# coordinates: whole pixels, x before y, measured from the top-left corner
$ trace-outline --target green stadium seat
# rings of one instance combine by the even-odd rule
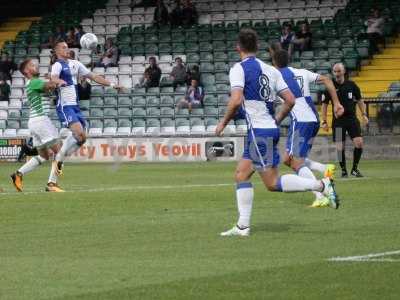
[[[314,59],[319,59],[324,60],[328,59],[329,55],[329,52],[325,50],[319,50],[315,52]]]
[[[218,116],[218,108],[215,106],[205,106],[204,111],[204,115],[209,117],[212,116],[216,116],[214,117]]]
[[[104,122],[104,128],[116,128],[117,126],[118,125],[116,120],[114,119],[105,119]]]
[[[170,107],[161,107],[160,111],[160,115],[164,117],[173,117],[175,113],[174,114],[174,109]]]
[[[214,65],[215,71],[218,72],[227,72],[229,67],[225,62],[215,62]]]
[[[332,49],[337,49],[341,48],[341,41],[338,39],[327,39],[327,45],[328,49],[334,48]]]
[[[301,57],[300,57],[302,61],[307,60],[313,60],[314,56],[314,51],[304,51],[301,53]]]
[[[144,129],[145,125],[145,121],[142,119],[136,119],[132,120],[132,127],[143,127]]]
[[[213,74],[207,73],[203,73],[205,74],[201,74],[201,81],[204,86],[213,85],[215,84],[215,76]]]
[[[159,117],[160,115],[160,109],[157,107],[150,107],[146,109],[146,115],[149,117]]]
[[[208,73],[206,72],[213,73],[214,71],[214,64],[206,62],[202,62],[200,65],[200,72],[203,73]]]
[[[8,119],[20,119],[21,115],[20,111],[15,109],[9,109],[8,112]]]
[[[160,93],[160,88],[158,87],[152,87],[147,89],[147,94],[155,95],[159,95]]]
[[[308,60],[304,60],[306,61],[301,61],[302,65],[302,68],[312,71],[314,71],[316,69],[316,65],[314,61]]]
[[[185,48],[187,53],[190,52],[197,52],[195,53],[199,52],[199,45],[195,42],[186,42],[185,44]]]
[[[199,46],[199,50],[201,53],[206,52],[211,52],[213,51],[213,47],[211,43],[207,42],[200,42]]]
[[[146,100],[144,96],[135,96],[132,98],[133,106],[140,107],[145,107],[146,105]]]
[[[234,51],[230,51],[229,53],[228,51],[228,59],[229,61],[233,61],[236,62],[240,60],[240,56],[238,52]]]
[[[176,108],[175,112],[175,116],[178,117],[185,117],[189,116],[189,112],[188,109],[184,108]]]
[[[181,53],[185,52],[185,44],[181,42],[177,42],[173,41],[175,42],[172,45],[172,52],[175,53]]]
[[[131,128],[132,126],[132,124],[131,120],[127,119],[118,119],[118,124],[117,122],[118,127],[127,127]]]
[[[195,52],[191,53],[188,53],[187,56],[187,62],[190,63],[198,63],[200,61],[200,57],[198,53],[194,53]]]
[[[105,108],[104,111],[104,117],[118,117],[118,113],[117,109],[113,108]]]
[[[215,75],[215,79],[217,83],[229,83],[229,77],[227,73],[216,73]]]
[[[163,44],[159,44],[159,48],[158,50],[160,54],[168,54],[172,52],[172,47],[171,45],[166,43],[161,43]]]
[[[145,117],[146,115],[146,110],[144,108],[140,107],[135,107],[137,108],[133,108],[132,113],[133,117]]]
[[[92,97],[90,100],[90,107],[103,107],[104,103],[103,102],[103,98],[99,97]]]
[[[226,53],[222,52],[214,52],[214,61],[220,61],[224,62],[228,61],[228,57]]]
[[[160,101],[159,97],[155,96],[147,96],[146,99],[146,104],[149,108],[149,106],[154,106],[159,107],[160,105]]]
[[[129,107],[125,107],[121,108],[122,107],[118,108],[118,116],[121,117],[126,117],[131,118],[132,116],[132,112]]]
[[[216,106],[218,104],[218,100],[216,96],[211,94],[212,95],[207,95],[207,93],[204,97],[203,102],[205,106]]]
[[[174,98],[172,96],[168,95],[162,95],[160,101],[160,105],[163,106],[172,107],[174,104]]]
[[[200,62],[213,62],[214,58],[213,59],[213,54],[208,52],[201,52],[200,55]]]
[[[103,128],[103,121],[101,120],[89,120],[90,128]]]
[[[108,106],[117,107],[117,99],[113,97],[105,97],[104,100],[104,106]]]
[[[223,41],[213,41],[212,46],[214,52],[217,51],[225,51],[226,49],[226,43]]]
[[[103,115],[103,110],[99,108],[91,108],[90,111],[90,117],[93,118],[103,118],[104,114]]]
[[[156,44],[146,44],[145,47],[144,52],[145,50],[146,55],[153,55],[151,54],[157,55],[159,52],[158,45]]]
[[[336,59],[341,60],[343,57],[343,52],[341,50],[333,48],[329,48],[328,51],[330,60],[331,59]]]
[[[130,97],[124,96],[119,96],[118,99],[118,105],[119,107],[124,106],[132,106],[132,99]]]
[[[226,94],[230,92],[230,86],[229,84],[219,83],[217,84],[216,85],[216,89],[218,93],[222,93]]]
[[[171,85],[171,87],[161,87],[160,92],[160,94],[172,94],[174,93],[174,89]]]

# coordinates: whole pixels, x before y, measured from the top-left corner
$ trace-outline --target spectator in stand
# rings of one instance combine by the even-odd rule
[[[139,86],[140,87],[150,88],[153,87],[158,87],[160,83],[161,75],[161,70],[158,66],[155,57],[151,57],[150,56],[149,61],[150,67],[146,68],[143,76],[140,81]]]
[[[383,17],[380,15],[380,11],[376,8],[372,10],[372,13],[365,23],[367,27],[367,34],[370,41],[370,45],[372,54],[379,52],[379,48],[378,46],[380,42],[384,43],[384,41],[383,30],[385,21]]]
[[[76,43],[75,34],[75,30],[72,26],[67,33],[66,42],[69,48],[76,48],[79,46]]]
[[[67,38],[67,36],[64,30],[64,27],[62,26],[57,26],[56,29],[56,31],[54,35],[54,40],[56,41],[61,40],[65,41]]]
[[[10,59],[8,53],[4,52],[3,52],[1,56],[0,65],[0,74],[3,74],[2,77],[5,81],[10,80],[11,82],[11,73],[16,70],[18,69],[17,65]]]
[[[154,12],[154,25],[156,25],[158,27],[165,25],[167,25],[169,21],[169,16],[167,7],[165,5],[162,0],[157,0],[156,8]]]
[[[182,5],[180,0],[175,0],[175,6],[170,15],[170,22],[172,26],[176,26],[177,27],[182,25],[182,16],[183,18],[182,11]]]
[[[295,35],[292,30],[291,24],[286,23],[286,24],[283,25],[282,32],[280,39],[280,41],[282,49],[286,50],[289,52],[289,56],[291,56],[293,52],[293,45],[292,43],[295,38]]]
[[[189,27],[193,25],[197,24],[198,14],[196,9],[194,5],[191,0],[185,0],[184,5],[182,11],[182,22],[183,26]]]
[[[299,50],[300,52],[304,51],[308,51],[312,49],[311,43],[312,41],[312,34],[309,29],[309,27],[307,23],[302,23],[300,26],[300,30],[297,32],[293,41],[294,47],[295,50]]]
[[[0,101],[7,101],[7,103],[10,99],[9,98],[11,91],[10,86],[6,81],[5,75],[2,73],[0,73]]]
[[[47,40],[40,45],[41,49],[50,49],[48,48],[52,49],[55,45],[55,37],[53,35],[49,35]]]
[[[203,107],[204,92],[203,88],[199,85],[199,81],[195,79],[191,79],[191,84],[187,89],[186,94],[184,99],[183,99],[178,103],[178,107],[183,108],[188,108],[190,113],[191,112],[193,108]]]
[[[173,80],[173,85],[175,89],[178,85],[182,85],[186,84],[187,75],[186,68],[183,63],[181,58],[180,57],[176,57],[175,60],[176,65],[173,68],[171,73],[170,74],[171,79]]]
[[[85,34],[85,31],[84,31],[82,26],[80,25],[76,27],[75,28],[75,40],[76,46],[77,44],[79,49],[81,47],[80,45],[80,41],[81,37]]]
[[[104,53],[101,58],[100,62],[95,65],[98,67],[106,67],[104,68],[110,67],[117,66],[118,56],[118,49],[113,43],[113,39],[111,38],[107,38],[105,45]]]
[[[187,85],[191,85],[192,79],[194,79],[200,82],[200,72],[199,67],[198,65],[194,65],[189,69],[188,69],[187,73],[187,77],[186,81]]]

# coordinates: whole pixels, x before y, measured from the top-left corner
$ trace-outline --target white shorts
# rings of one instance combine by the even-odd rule
[[[56,128],[51,121],[47,116],[43,116],[35,118],[29,120],[28,125],[33,141],[33,146],[39,148],[45,148],[49,147],[53,145],[59,141],[59,137],[58,132]]]

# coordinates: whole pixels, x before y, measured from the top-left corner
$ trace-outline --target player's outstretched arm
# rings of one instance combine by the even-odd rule
[[[51,92],[55,90],[58,86],[59,85],[55,82],[53,81],[49,81],[45,83],[43,88],[44,92]]]
[[[109,86],[117,90],[123,90],[124,88],[123,86],[117,85],[116,84],[111,82],[103,77],[97,74],[91,73],[85,76],[91,80],[95,81],[95,82],[104,86]]]
[[[280,96],[283,100],[282,108],[276,116],[275,118],[278,125],[279,124],[282,122],[282,121],[289,113],[292,109],[295,104],[295,98],[293,94],[289,89],[285,89],[279,93],[279,98]]]
[[[363,118],[364,125],[368,125],[369,121],[366,111],[366,107],[365,102],[361,99],[357,101],[357,105],[359,108],[362,114]]]
[[[243,90],[238,88],[231,90],[231,95],[230,100],[228,103],[227,110],[223,118],[219,123],[217,126],[216,131],[216,135],[219,136],[221,135],[224,129],[230,121],[235,115],[237,111],[241,105],[243,100]]]
[[[327,110],[328,104],[324,102],[323,101],[321,109],[322,119],[322,124],[321,124],[323,129],[326,131],[328,131],[329,130],[327,122]]]
[[[334,108],[334,112],[336,117],[340,117],[344,113],[344,109],[342,105],[340,104],[336,91],[336,89],[331,79],[326,76],[320,75],[319,74],[318,81],[318,82],[324,84],[327,90],[331,97]]]

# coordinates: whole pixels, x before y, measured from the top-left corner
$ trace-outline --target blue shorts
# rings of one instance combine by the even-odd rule
[[[306,158],[311,150],[314,137],[316,136],[318,132],[320,127],[319,122],[298,122],[295,120],[293,120],[290,125],[288,135],[286,146],[286,150],[289,155],[300,158]]]
[[[56,109],[60,121],[64,127],[68,127],[72,124],[77,122],[81,123],[82,127],[86,129],[86,122],[83,115],[80,110],[79,106],[77,105],[72,105],[64,106],[58,105]]]
[[[248,159],[252,161],[254,166],[257,170],[261,170],[270,167],[278,167],[280,160],[279,151],[277,147],[279,141],[280,135],[279,128],[263,129],[250,129],[244,146],[243,159]]]

